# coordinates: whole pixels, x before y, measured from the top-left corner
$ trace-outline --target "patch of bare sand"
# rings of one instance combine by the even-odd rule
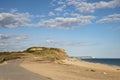
[[[0,65],[4,65],[8,63],[6,61],[2,63],[0,63]]]
[[[75,59],[67,59],[63,61],[65,63],[63,64],[49,63],[35,62],[31,62],[27,61],[26,63],[26,61],[21,64],[21,66],[25,68],[26,69],[38,74],[51,78],[53,80],[120,80],[120,75],[119,77],[120,71],[113,67],[105,65],[99,64],[90,63],[86,62],[79,61]]]

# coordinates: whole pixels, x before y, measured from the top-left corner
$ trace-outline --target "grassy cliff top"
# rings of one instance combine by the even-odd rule
[[[64,59],[68,57],[65,51],[65,50],[58,48],[54,48],[40,47],[31,47],[25,50],[26,51],[18,52],[0,52],[0,62],[3,62],[7,60],[16,59],[20,58],[21,60],[21,58],[24,59],[28,59],[38,61],[51,61],[60,60]]]

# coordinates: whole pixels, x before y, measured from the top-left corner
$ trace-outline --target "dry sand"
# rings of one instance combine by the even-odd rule
[[[26,69],[38,74],[51,78],[53,80],[120,80],[120,70],[119,70],[120,68],[118,67],[114,67],[106,65],[100,64],[91,63],[75,60],[77,59],[65,59],[67,60],[63,60],[64,64],[48,63],[42,62],[33,62],[25,61],[20,65]]]
[[[1,64],[0,65],[0,80],[49,80],[49,79],[45,77],[38,74],[36,74],[30,71],[25,69],[19,65],[22,61],[23,60],[10,60]]]

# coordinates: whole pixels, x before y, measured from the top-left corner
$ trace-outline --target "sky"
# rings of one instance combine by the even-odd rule
[[[65,49],[68,55],[71,56],[91,56],[99,58],[120,58],[120,0],[0,0],[0,52],[9,51],[22,51],[30,47],[36,46],[47,47],[52,47]]]

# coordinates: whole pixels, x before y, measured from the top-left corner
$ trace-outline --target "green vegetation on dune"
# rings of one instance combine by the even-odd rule
[[[19,59],[23,57],[24,56],[26,55],[18,52],[0,52],[0,63],[1,63],[8,60],[16,59],[20,58]]]
[[[29,48],[26,50],[22,52],[0,52],[0,62],[2,62],[13,59],[19,59],[17,58],[21,59],[20,58],[24,59],[28,58],[26,59],[30,59],[38,61],[52,61],[65,59],[67,56],[66,52],[65,51],[65,50],[57,48],[53,48],[39,47],[33,47]]]
[[[28,48],[25,52],[29,53],[30,54],[34,55],[37,60],[51,60],[51,61],[65,59],[67,57],[66,53],[63,49],[53,48],[39,47],[30,47],[32,48]]]

